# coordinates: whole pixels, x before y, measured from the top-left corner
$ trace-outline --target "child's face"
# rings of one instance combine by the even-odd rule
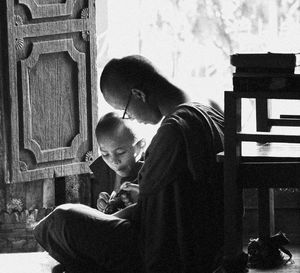
[[[98,142],[103,159],[107,165],[119,175],[123,177],[129,176],[131,172],[135,165],[136,161],[137,148],[134,144],[131,138],[126,134],[115,135],[105,135],[99,138],[98,137]]]

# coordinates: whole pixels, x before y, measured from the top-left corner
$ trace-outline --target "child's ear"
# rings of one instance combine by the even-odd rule
[[[146,144],[146,142],[144,138],[141,139],[136,143],[140,148],[141,149],[145,148]]]
[[[145,103],[146,101],[146,95],[142,90],[135,88],[133,88],[131,89],[132,95],[141,100]]]
[[[144,138],[140,139],[135,145],[136,151],[135,150],[135,155],[138,156],[145,147],[146,146],[146,142]]]

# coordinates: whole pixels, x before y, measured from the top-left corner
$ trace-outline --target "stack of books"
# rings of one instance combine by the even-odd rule
[[[246,92],[277,91],[300,91],[300,74],[294,74],[296,63],[296,58],[295,54],[275,53],[259,53],[257,54],[237,54],[231,55],[231,65],[235,66],[236,70],[233,74],[233,89],[237,92]]]

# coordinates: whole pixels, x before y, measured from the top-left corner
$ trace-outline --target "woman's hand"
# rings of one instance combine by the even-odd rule
[[[106,192],[100,192],[97,200],[97,208],[99,211],[104,212],[107,205],[109,201],[110,197],[110,195]]]
[[[130,192],[131,197],[134,203],[137,202],[138,197],[139,193],[139,186],[140,185],[129,182],[125,182],[120,186],[120,190],[124,190],[125,191]],[[124,200],[122,195],[121,194],[122,201],[126,204],[127,199]]]
[[[124,182],[120,187],[121,190],[133,192],[138,194],[139,192],[139,186],[140,185],[129,182]]]

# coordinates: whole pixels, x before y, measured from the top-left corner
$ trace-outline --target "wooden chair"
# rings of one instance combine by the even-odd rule
[[[270,133],[271,126],[300,126],[300,120],[296,118],[283,116],[279,119],[272,119],[268,117],[268,99],[293,100],[300,100],[300,92],[283,92],[279,91],[245,92],[225,91],[225,146],[224,157],[221,155],[218,156],[224,160],[224,178],[225,236],[224,257],[234,257],[242,252],[243,244],[243,232],[242,227],[243,219],[243,188],[258,188],[259,237],[267,237],[274,233],[274,217],[273,188],[283,188],[300,187],[300,135],[278,134]],[[241,131],[242,98],[254,98],[256,101],[256,110],[257,127],[255,132],[245,132]]]

